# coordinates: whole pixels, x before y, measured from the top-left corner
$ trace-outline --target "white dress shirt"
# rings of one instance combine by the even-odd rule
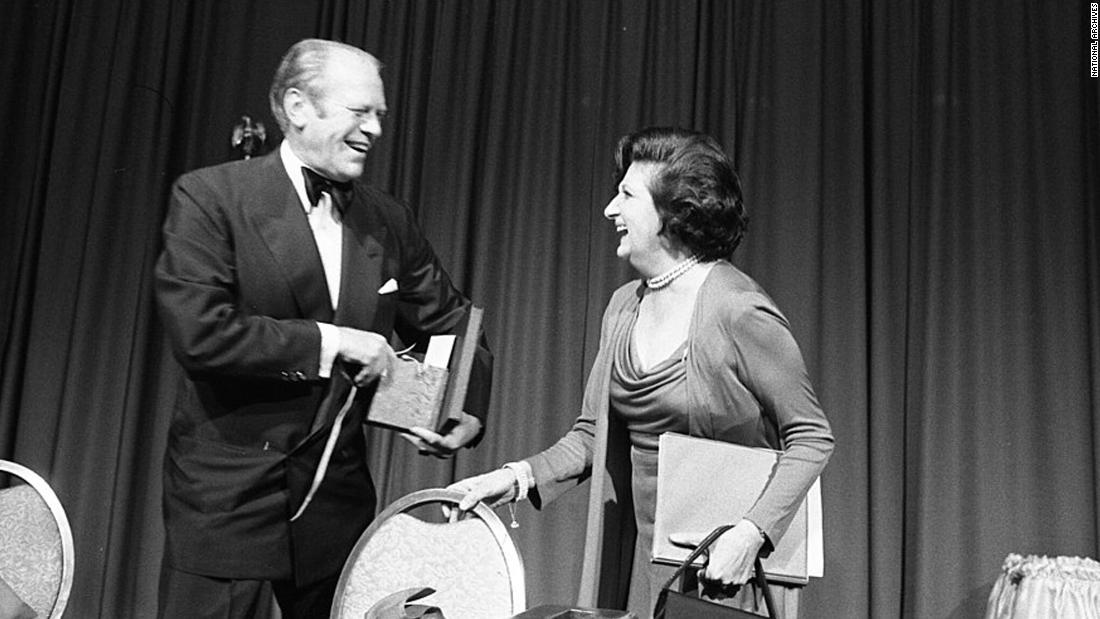
[[[299,198],[308,219],[322,263],[333,311],[338,307],[342,265],[342,245],[343,233],[339,212],[333,208],[332,198],[327,192],[323,193],[316,206],[311,205],[306,192],[305,181],[301,168],[305,165],[292,150],[288,141],[284,140],[280,146],[280,156],[285,169]],[[333,324],[317,322],[321,335],[321,350],[319,364],[319,373],[321,377],[329,377],[340,343],[340,329]]]

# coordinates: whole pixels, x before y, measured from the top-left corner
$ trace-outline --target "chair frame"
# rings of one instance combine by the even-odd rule
[[[457,505],[465,495],[460,492],[437,488],[413,492],[393,502],[378,515],[359,538],[344,564],[337,586],[330,617],[337,617],[344,611],[343,592],[348,586],[354,562],[376,532],[391,517],[421,506],[436,503],[443,503]],[[480,501],[469,512],[481,519],[487,527],[502,553],[509,579],[513,610],[518,613],[526,609],[526,595],[525,574],[522,559],[515,544],[503,523],[494,511]]]
[[[33,470],[11,461],[0,459],[0,471],[17,477],[29,484],[44,501],[52,514],[61,538],[62,552],[62,572],[57,594],[49,616],[52,619],[60,619],[67,605],[73,582],[75,559],[75,551],[72,530],[66,513],[59,499],[47,481]]]

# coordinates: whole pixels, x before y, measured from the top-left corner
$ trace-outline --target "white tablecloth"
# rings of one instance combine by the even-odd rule
[[[1005,559],[1002,572],[990,593],[985,619],[1100,619],[1100,563],[1090,558],[1070,557],[1056,557],[1011,554]]]

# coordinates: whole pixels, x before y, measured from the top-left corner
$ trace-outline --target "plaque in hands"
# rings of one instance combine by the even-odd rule
[[[457,336],[447,335],[432,336],[427,354],[421,359],[408,355],[399,356],[388,377],[380,382],[370,406],[367,417],[367,422],[399,430],[419,427],[439,432],[453,420],[461,420],[471,370],[480,333],[483,309],[472,307],[461,334]]]

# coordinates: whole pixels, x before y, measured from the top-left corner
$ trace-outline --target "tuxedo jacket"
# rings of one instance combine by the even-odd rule
[[[471,302],[455,289],[406,205],[358,181],[342,218],[343,248],[339,307],[333,311],[321,261],[306,215],[277,151],[266,156],[197,170],[181,176],[173,186],[156,273],[156,293],[160,315],[182,373],[169,432],[164,475],[164,504],[167,558],[176,569],[214,577],[260,579],[294,579],[301,585],[335,574],[375,512],[375,495],[367,465],[361,423],[374,388],[363,389],[345,420],[324,481],[304,514],[292,523],[288,521],[305,496],[332,425],[332,418],[310,430],[335,381],[319,376],[321,337],[317,321],[398,336],[404,344],[423,343],[432,334],[456,332],[468,313]],[[485,420],[492,359],[482,339],[472,374],[465,410]],[[379,290],[392,278],[398,290],[380,295]]]

